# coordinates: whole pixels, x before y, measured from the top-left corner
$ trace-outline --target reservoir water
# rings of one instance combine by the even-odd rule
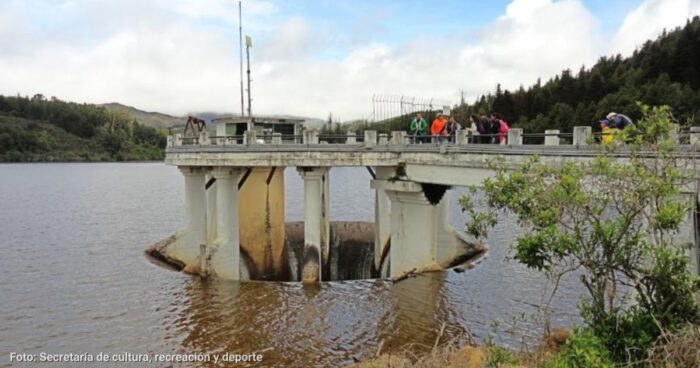
[[[157,163],[115,163],[107,164],[0,164],[0,367],[11,366],[10,353],[92,353],[173,354],[177,353],[236,354],[259,352],[264,356],[260,366],[342,366],[374,355],[381,343],[383,352],[398,351],[410,343],[431,348],[444,323],[444,340],[470,331],[480,342],[495,333],[495,341],[518,349],[524,338],[539,335],[542,329],[538,311],[546,297],[544,277],[508,259],[509,249],[519,230],[512,219],[506,218],[494,229],[488,240],[489,251],[474,268],[462,273],[448,271],[411,278],[395,284],[385,280],[341,281],[306,287],[298,283],[236,282],[207,282],[154,265],[143,255],[144,248],[174,233],[184,222],[183,178],[177,168]],[[369,175],[364,168],[335,168],[331,170],[331,220],[372,221],[374,196],[370,188]],[[565,326],[577,322],[576,305],[581,292],[570,279],[564,281],[554,305],[553,326]],[[302,182],[295,170],[286,169],[286,221],[303,221]],[[465,190],[452,190],[451,223],[460,230],[465,220],[456,200]],[[218,366],[212,363],[193,363],[189,366]],[[148,366],[173,366],[166,362]],[[109,363],[101,366],[121,366],[125,364]],[[125,366],[145,366],[143,362]]]

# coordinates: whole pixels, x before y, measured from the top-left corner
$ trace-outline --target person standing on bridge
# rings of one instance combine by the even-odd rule
[[[487,116],[482,114],[480,120],[480,125],[477,125],[478,130],[480,128],[479,132],[481,136],[478,143],[487,144],[492,143],[493,137],[491,134],[491,120]]]
[[[447,122],[442,114],[438,114],[434,120],[431,125],[431,132],[433,143],[440,143],[444,140],[445,134],[445,127]]]
[[[609,144],[613,142],[613,139],[612,130],[609,125],[610,125],[610,122],[606,119],[600,121],[601,129],[601,143],[605,144]]]
[[[412,134],[413,143],[425,143],[427,136],[427,121],[423,118],[421,113],[417,113],[415,117],[411,120],[409,128],[411,136]]]
[[[498,140],[494,140],[494,143],[499,144],[506,144],[506,136],[509,129],[508,124],[504,121],[500,115],[496,113],[492,113],[491,117],[492,127],[492,134],[496,135],[497,139]]]
[[[609,121],[612,128],[622,130],[627,126],[633,123],[632,119],[625,115],[613,112],[611,112],[607,115],[606,119]]]
[[[469,118],[471,126],[470,129],[470,138],[469,143],[480,143],[480,138],[479,136],[483,130],[483,125],[480,130],[479,125],[481,124],[479,118],[475,115],[471,115]]]
[[[454,143],[456,142],[456,137],[457,131],[461,130],[461,126],[456,120],[453,115],[451,116],[448,121],[445,127],[445,130],[449,140],[449,142]]]

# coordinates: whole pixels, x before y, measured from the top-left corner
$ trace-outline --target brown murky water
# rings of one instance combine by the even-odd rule
[[[212,354],[261,352],[263,360],[258,366],[342,366],[373,355],[383,340],[383,351],[395,351],[410,343],[432,346],[444,323],[446,339],[469,331],[482,340],[495,331],[497,341],[518,347],[521,336],[539,332],[538,322],[530,319],[518,322],[516,337],[505,332],[520,314],[534,315],[543,299],[543,278],[506,259],[508,246],[517,229],[509,220],[498,226],[489,240],[490,252],[475,268],[461,274],[451,271],[422,276],[394,284],[381,280],[334,282],[311,287],[295,283],[267,283],[203,282],[198,279],[165,270],[148,262],[142,253],[145,247],[173,233],[184,222],[182,176],[176,168],[155,164],[64,164],[0,165],[0,269],[0,366],[81,366],[74,363],[51,364],[10,363],[10,353],[103,353],[160,354],[193,353]],[[370,221],[374,214],[367,170],[361,169],[333,169],[331,177],[331,220]],[[555,324],[567,325],[575,321],[575,306],[579,292],[567,282],[556,302]],[[302,186],[294,170],[287,170],[287,220],[302,220]],[[184,366],[171,363],[105,363],[99,366]],[[452,223],[458,225],[465,220],[456,205],[452,209]],[[183,364],[187,366],[224,366],[211,362]],[[492,327],[492,321],[502,321],[498,327]]]

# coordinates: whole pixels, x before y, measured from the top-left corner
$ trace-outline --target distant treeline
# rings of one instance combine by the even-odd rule
[[[54,97],[47,99],[41,93],[32,97],[14,96],[0,96],[0,161],[112,161],[135,160],[161,160],[164,156],[167,132],[140,124],[126,113],[110,111],[103,107],[91,104],[80,104],[62,101]]]
[[[466,121],[471,114],[498,112],[512,125],[522,128],[527,132],[542,132],[546,129],[557,129],[570,132],[574,126],[586,126],[596,122],[610,112],[624,113],[636,120],[642,116],[636,101],[649,105],[670,105],[675,118],[682,124],[698,125],[700,117],[700,17],[695,17],[684,26],[669,33],[665,32],[655,41],[648,41],[630,57],[624,59],[619,55],[612,57],[603,57],[590,69],[581,68],[575,75],[568,69],[542,85],[540,81],[526,89],[521,86],[517,91],[502,90],[498,85],[495,93],[482,96],[473,104],[464,103],[456,107],[453,113],[461,121]],[[597,129],[599,124],[593,124]]]
[[[543,84],[539,80],[527,89],[522,86],[516,91],[503,90],[499,84],[494,93],[480,96],[474,103],[463,102],[453,108],[451,112],[463,126],[467,123],[470,115],[488,114],[494,112],[501,114],[508,123],[531,133],[539,133],[547,129],[558,129],[564,132],[571,132],[574,126],[592,126],[599,131],[597,122],[610,112],[624,113],[636,120],[642,115],[636,101],[649,105],[669,105],[676,120],[683,125],[700,125],[700,17],[695,17],[683,27],[670,32],[665,31],[657,40],[648,41],[630,57],[624,59],[619,55],[611,57],[602,57],[590,70],[583,67],[577,73],[567,70]],[[370,129],[385,132],[393,130],[408,130],[411,116],[405,115],[374,123],[360,122],[344,124],[340,127],[328,125],[331,131],[346,130],[360,131]],[[424,112],[424,117],[432,121],[435,112]]]

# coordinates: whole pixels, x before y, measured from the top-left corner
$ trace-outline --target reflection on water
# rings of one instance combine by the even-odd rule
[[[143,248],[173,233],[184,222],[182,177],[177,169],[159,164],[57,164],[49,165],[0,165],[0,236],[2,247],[0,289],[0,366],[9,366],[9,352],[176,353],[263,353],[263,366],[340,366],[374,355],[382,342],[382,352],[394,351],[409,343],[431,347],[444,323],[446,339],[469,331],[482,340],[491,330],[490,323],[497,319],[505,323],[521,313],[534,314],[543,299],[543,278],[515,263],[506,261],[508,245],[514,237],[514,224],[509,219],[497,227],[489,240],[490,252],[474,269],[460,274],[451,271],[415,277],[396,284],[382,280],[348,281],[309,286],[293,283],[246,283],[203,281],[154,266],[143,257]],[[365,168],[331,170],[332,220],[371,221],[373,197]],[[561,295],[556,304],[555,326],[572,322],[579,293],[570,280],[560,287]],[[288,221],[303,219],[301,182],[294,170],[286,170]],[[456,227],[465,221],[454,199],[450,219]],[[539,332],[538,323],[528,320],[519,325],[525,333]],[[516,346],[520,338],[501,333],[497,339]],[[213,362],[191,366],[215,366]]]

